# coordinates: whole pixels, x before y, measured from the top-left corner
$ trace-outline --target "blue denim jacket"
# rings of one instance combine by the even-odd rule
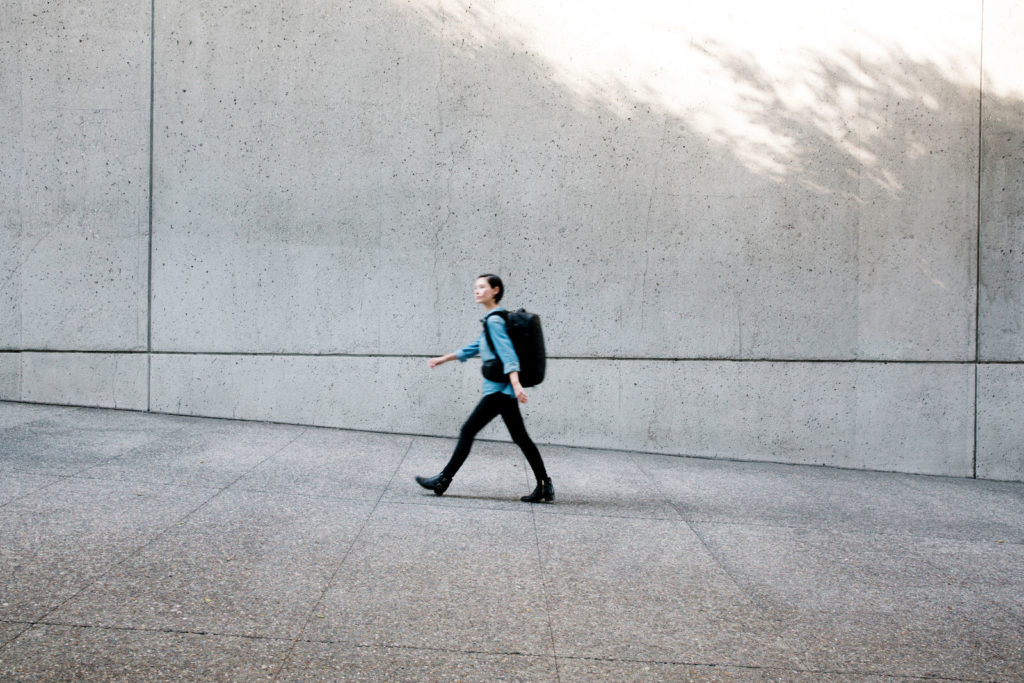
[[[520,368],[519,360],[506,330],[506,321],[499,315],[491,315],[486,321],[498,356],[503,363],[503,369],[506,374],[514,371],[518,372]],[[470,358],[479,355],[483,361],[495,358],[482,330],[479,337],[474,341],[454,353],[460,362],[464,362]],[[483,378],[483,396],[499,392],[514,397],[515,393],[510,383],[496,382]],[[500,311],[505,309],[498,307],[491,311]]]

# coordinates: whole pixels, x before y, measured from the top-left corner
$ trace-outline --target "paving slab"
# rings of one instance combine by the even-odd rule
[[[930,679],[1005,681],[1020,680],[1021,645],[1019,633],[1011,637],[1005,632],[963,624],[950,623],[937,627],[907,621],[891,614],[808,611],[780,611],[780,617],[788,622],[785,634],[788,639],[798,644],[799,657],[809,669],[853,676],[873,676],[898,675]]]
[[[96,679],[287,680],[784,680],[788,681],[1019,680],[1024,664],[1024,484],[550,447],[543,450],[559,499],[549,506],[520,503],[533,479],[518,448],[507,442],[479,442],[449,493],[439,498],[417,486],[412,476],[439,472],[452,451],[454,440],[101,410],[0,404],[0,680]]]
[[[861,529],[868,525],[879,530],[898,529],[904,532],[908,523],[918,522],[920,518],[902,505],[909,495],[925,496],[911,487],[912,475],[852,471],[811,466],[690,459],[677,459],[651,455],[636,455],[632,458],[648,476],[650,495],[662,495],[684,518],[695,521],[713,521],[790,526],[819,526]]]
[[[953,541],[803,528],[760,527],[704,523],[695,526],[723,567],[768,609],[784,629],[784,637],[797,648],[801,661],[815,669],[852,673],[886,674],[895,671],[918,676],[1004,677],[1012,670],[1007,662],[1021,663],[1022,623],[1003,608],[990,602],[934,557],[955,553],[962,544]],[[1020,555],[1012,548],[1000,560],[1006,566]],[[1024,578],[1014,569],[1012,581],[1020,588]],[[1001,657],[992,656],[996,652],[1010,653]]]
[[[279,679],[283,681],[418,681],[450,681],[490,683],[494,681],[558,681],[553,658],[510,653],[506,654],[489,654],[431,649],[364,647],[321,643],[299,642],[291,653]]]
[[[902,514],[905,532],[974,540],[987,540],[1020,544],[1024,543],[1024,485],[1018,483],[923,476],[910,476],[905,482],[915,491],[897,508]]]
[[[0,603],[0,618],[33,619],[40,617],[109,571],[110,567],[149,542],[213,494],[208,491],[69,478],[13,502],[0,511],[0,573],[4,596]]]
[[[78,680],[168,681],[172,680],[245,681],[272,680],[291,641],[281,640],[103,628],[38,625],[27,631],[8,647],[0,651],[0,679],[11,681]]]
[[[616,452],[550,447],[545,450],[547,468],[555,486],[557,505],[537,505],[536,512],[544,514],[572,514],[576,515],[678,519],[680,513],[664,498],[656,494],[649,477],[633,460]]]
[[[160,435],[145,430],[115,427],[98,428],[70,425],[62,421],[42,420],[5,429],[0,436],[0,458],[4,463],[4,469],[29,472],[38,474],[71,475],[119,456],[131,450],[159,440]]]
[[[363,503],[234,490],[222,493],[175,528],[110,571],[88,589],[53,613],[50,619],[66,623],[123,628],[160,629],[258,637],[293,637],[298,634],[372,508]]]
[[[286,426],[253,424],[246,426],[217,423],[198,428],[188,427],[166,432],[156,440],[78,472],[79,476],[132,482],[220,488],[229,485],[281,451],[286,445],[299,437],[305,429]]]
[[[188,425],[188,420],[180,417],[156,414],[138,411],[95,408],[69,407],[53,407],[51,418],[56,423],[80,429],[110,429],[115,423],[119,429],[144,431],[151,434],[160,432],[177,431]],[[213,429],[218,424],[230,426],[230,422],[211,420],[200,420],[205,430]]]
[[[42,475],[10,470],[0,470],[0,507],[53,484],[61,481],[61,477],[50,475]]]
[[[1024,597],[1024,544],[1001,541],[925,539],[920,542],[926,549],[924,560],[938,569],[949,582],[967,589],[981,592],[997,589],[1013,591]]]
[[[274,491],[316,496],[368,500],[374,501],[379,498],[409,449],[412,437],[394,436],[344,431],[310,427],[271,457],[248,473],[237,484],[238,488],[255,491]]]
[[[781,630],[714,560],[684,521],[544,516],[537,515],[545,583],[557,656],[684,662],[761,667],[794,667],[800,664],[779,634]]]
[[[373,516],[320,605],[306,633],[308,639],[338,641],[363,646],[436,647],[476,652],[551,655],[551,636],[532,518],[529,512],[515,513],[486,509],[394,504],[382,504]]]
[[[23,632],[29,628],[32,624],[25,622],[8,622],[0,621],[0,661],[3,658],[2,653],[3,647],[9,642],[13,640]]]
[[[558,658],[559,681],[632,681],[658,683],[666,681],[680,681],[708,683],[735,683],[739,681],[767,682],[781,681],[803,683],[880,683],[898,680],[902,683],[923,680],[916,678],[842,674],[833,672],[770,668],[721,666],[678,663],[620,661],[597,659],[572,659]]]
[[[35,404],[0,401],[0,430],[47,419],[51,420],[62,413],[75,413],[77,408],[65,408]]]
[[[1018,571],[1022,548],[1011,544],[994,547],[946,540],[801,528],[763,527],[702,523],[693,525],[715,558],[741,586],[767,603],[775,606],[897,613],[905,617],[932,615],[976,589],[983,589],[986,578],[993,584],[1024,589],[1024,576]],[[973,568],[978,574],[972,579],[968,565],[958,565],[956,558],[964,559],[968,560],[986,558],[994,565],[987,569]]]

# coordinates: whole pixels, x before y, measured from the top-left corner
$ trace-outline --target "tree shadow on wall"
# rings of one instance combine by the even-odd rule
[[[782,81],[756,58],[714,38],[696,39],[687,47],[715,63],[723,83],[693,86],[731,90],[727,106],[715,101],[721,121],[709,121],[702,101],[668,97],[657,86],[675,86],[652,71],[631,82],[612,64],[606,72],[562,73],[566,64],[532,52],[525,29],[512,27],[493,8],[449,2],[448,9],[420,15],[443,42],[438,105],[449,112],[442,135],[451,141],[448,207],[434,256],[444,261],[446,246],[484,219],[499,268],[524,282],[526,300],[542,300],[553,292],[577,292],[587,302],[576,311],[558,309],[564,326],[553,330],[552,346],[565,356],[919,360],[966,360],[974,358],[977,224],[979,94],[971,65],[931,62],[911,56],[898,45],[875,43],[817,54],[808,50],[794,56],[797,81]],[[1022,106],[1018,101],[988,96],[985,115],[1005,120]]]
[[[205,144],[203,155],[186,155],[158,181],[156,251],[163,254],[162,225],[172,224],[190,240],[175,257],[197,263],[155,283],[155,342],[199,339],[218,329],[213,350],[416,354],[453,344],[473,308],[465,289],[479,270],[508,273],[510,302],[557,314],[548,330],[553,355],[572,357],[966,360],[974,358],[978,92],[958,65],[918,61],[894,45],[798,56],[800,82],[783,82],[755,57],[713,38],[694,38],[678,52],[714,65],[717,83],[696,72],[691,83],[673,83],[651,65],[640,80],[615,61],[585,70],[570,69],[576,54],[539,54],[525,28],[512,26],[489,5],[450,2],[442,9],[377,3],[317,8],[267,6],[235,15],[190,17],[206,39],[165,43],[163,61],[197,65],[202,86],[172,91],[158,104],[158,143],[188,150],[189,135]],[[172,285],[191,314],[181,321],[159,309]],[[985,109],[1010,121],[1021,103],[989,97]],[[253,109],[248,118],[231,118],[232,101]],[[220,246],[232,230],[244,253]],[[238,313],[225,322],[219,314],[226,300]],[[215,60],[228,40],[233,61]],[[417,282],[418,297],[393,284]],[[339,296],[308,298],[308,291],[339,292]],[[222,251],[238,262],[216,264]]]

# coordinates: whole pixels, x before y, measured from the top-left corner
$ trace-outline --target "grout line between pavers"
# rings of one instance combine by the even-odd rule
[[[434,503],[432,497],[424,496],[428,501],[420,502],[397,500],[381,501],[386,505],[403,505],[441,508],[475,510],[498,512],[509,512],[519,514],[526,514],[534,510],[523,510],[520,506],[513,504],[512,499],[500,498],[493,499],[495,503],[507,503],[509,505],[493,506],[452,503]],[[564,511],[554,512],[543,509],[536,513],[548,518],[607,519],[659,521],[679,521],[677,516],[668,517],[664,516],[648,516],[605,514],[591,514],[580,512]],[[533,506],[535,509],[538,505],[550,508],[558,505],[557,500],[554,505],[541,503]],[[457,500],[456,496],[445,495],[442,499],[451,500]]]
[[[4,509],[9,505],[11,505],[24,498],[35,495],[65,480],[76,478],[72,475],[38,474],[34,472],[15,469],[12,469],[11,472],[26,474],[33,476],[48,477],[53,478],[53,480],[38,487],[15,496],[9,500],[0,504],[0,510]],[[20,509],[16,506],[10,509]]]
[[[219,496],[238,481],[280,453],[301,437],[309,429],[300,431],[295,437],[251,468],[245,471],[230,483],[216,491],[213,495],[155,534],[144,543],[131,550],[118,560],[112,561],[90,581],[86,583],[73,593],[46,611],[42,615],[33,621],[31,625],[6,644],[4,647],[14,642],[30,629],[39,624],[43,624],[48,617],[84,593],[108,575],[112,569],[123,564],[133,557],[137,556],[140,552],[155,543],[173,529],[183,524],[186,520]]]
[[[149,55],[148,164],[147,221],[147,280],[146,303],[146,412],[150,411],[152,406],[153,298],[153,280],[154,274],[153,263],[154,243],[153,239],[154,217],[154,189],[155,95],[156,91],[155,80],[156,69],[155,65],[156,45],[156,0],[150,0]]]
[[[232,633],[204,630],[180,629],[137,626],[124,626],[97,624],[74,623],[42,620],[34,622],[14,620],[6,622],[0,619],[0,623],[27,624],[30,628],[36,626],[43,626],[82,629],[82,630],[93,629],[103,631],[167,634],[227,638],[234,638],[258,641],[276,641],[289,642],[293,639],[289,636],[257,635],[241,633]]]
[[[388,481],[379,494],[372,508],[364,519],[362,524],[346,548],[334,571],[327,580],[324,588],[295,637],[291,639],[291,644],[282,655],[277,671],[273,675],[272,680],[277,681],[283,673],[296,646],[312,621],[326,595],[331,589],[336,578],[340,573],[356,545],[369,524],[379,506],[416,442],[416,438],[411,438],[402,457],[397,464]]]
[[[220,638],[233,638],[269,642],[276,641],[297,643],[326,644],[347,644],[354,649],[379,650],[397,650],[465,655],[519,657],[531,659],[549,659],[549,655],[515,651],[496,651],[403,645],[368,645],[335,640],[315,639],[297,639],[290,637],[227,633],[178,629],[110,626],[41,621],[35,622],[20,620],[0,620],[0,623],[27,625],[25,630],[37,625],[88,630],[184,635]],[[564,661],[586,661],[625,664],[652,664],[668,666],[683,666],[707,668],[728,668],[767,672],[854,676],[883,676],[888,678],[914,680],[963,681],[970,683],[981,683],[986,679],[980,679],[931,675],[918,675],[871,671],[760,666],[736,663],[646,659],[615,657],[596,657],[566,655],[553,658]]]
[[[975,301],[974,376],[973,425],[972,456],[972,479],[978,479],[978,418],[980,406],[978,394],[979,364],[981,360],[980,346],[982,342],[982,333],[980,328],[982,275],[982,240],[983,236],[982,213],[983,203],[982,199],[984,164],[984,150],[985,56],[985,1],[981,0],[980,5],[978,48],[978,96],[977,177],[975,215],[976,220],[975,247],[975,278],[974,287]]]
[[[5,649],[27,631],[33,627],[33,624],[30,622],[14,620],[8,621],[4,621],[0,620],[0,623],[5,623],[15,625],[24,625],[24,628],[17,632],[14,636],[7,640],[0,642],[0,656]]]
[[[824,669],[819,669],[804,667],[797,668],[776,666],[761,666],[746,664],[697,662],[698,661],[650,660],[630,658],[566,656],[559,659],[574,661],[591,661],[612,663],[651,664],[670,666],[683,666],[707,668],[728,668],[767,672],[776,672],[780,674],[793,673],[820,675],[863,676],[881,677],[919,681],[926,680],[955,681],[969,683],[984,683],[985,679],[971,679],[959,677],[950,677],[934,675],[919,675],[884,672],[852,670]]]
[[[705,518],[680,519],[688,524],[707,525],[726,527],[739,527],[801,531],[812,531],[837,535],[862,536],[905,539],[925,541],[936,541],[1009,546],[1024,546],[1024,541],[1010,541],[990,539],[968,539],[950,536],[940,536],[929,534],[900,533],[893,531],[885,531],[866,529],[846,529],[835,527],[808,524],[780,523],[773,523],[750,521],[734,521]],[[628,519],[642,519],[640,518],[624,518]]]
[[[561,679],[553,625],[554,617],[550,598],[547,587],[546,574],[544,570],[544,565],[539,536],[539,531],[537,525],[537,515],[535,510],[531,516],[533,525],[536,543],[538,565],[540,572],[541,589],[543,593],[545,611],[547,615],[547,620],[551,649],[551,660],[553,661],[555,669],[555,679],[560,682]]]
[[[555,680],[560,682],[561,678],[553,624],[554,618],[547,582],[547,576],[544,570],[544,561],[537,522],[538,516],[538,504],[531,504],[530,511],[535,538],[540,582],[544,600],[544,606],[547,617],[548,628],[551,647],[551,658],[555,668]],[[527,469],[524,473],[528,485],[531,478]],[[547,477],[551,477],[549,472]]]
[[[345,645],[354,649],[379,650],[395,650],[419,652],[431,652],[460,655],[505,656],[519,656],[534,659],[549,659],[552,655],[519,651],[466,649],[396,644],[369,644],[327,639],[299,639],[297,642],[320,645]]]

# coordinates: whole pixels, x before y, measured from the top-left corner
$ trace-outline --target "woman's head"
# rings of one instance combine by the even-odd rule
[[[475,283],[474,290],[474,295],[478,303],[485,303],[489,300],[493,300],[496,305],[500,301],[504,293],[504,286],[500,277],[492,274],[479,275]]]

